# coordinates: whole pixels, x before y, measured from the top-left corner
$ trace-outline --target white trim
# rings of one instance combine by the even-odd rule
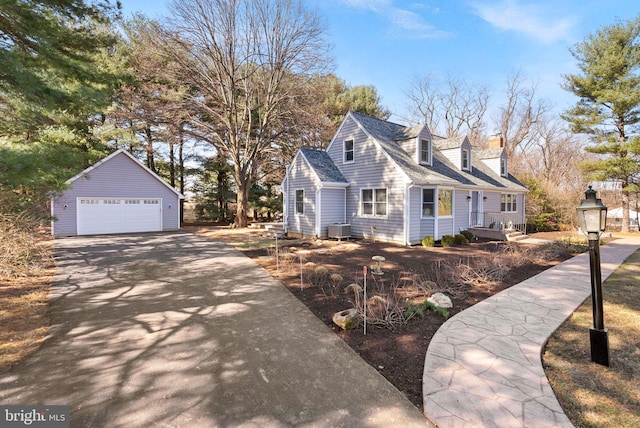
[[[374,218],[383,219],[389,217],[389,191],[388,187],[363,187],[359,189],[358,213],[360,218]],[[374,214],[363,214],[362,206],[363,202],[362,193],[365,190],[372,190],[372,206]],[[380,215],[375,214],[376,208],[376,190],[385,190],[385,198],[386,196],[385,205],[385,210],[386,214]]]
[[[316,204],[315,221],[315,227],[314,225],[315,232],[315,236],[319,238],[321,237],[321,224],[322,200],[322,196],[321,198],[322,193],[320,189],[317,189],[315,193]]]
[[[374,142],[378,149],[390,162],[393,165],[397,168],[400,173],[405,179],[405,183],[410,183],[411,181],[410,177],[407,174],[402,167],[399,166],[387,152],[386,150],[383,150],[378,140],[371,135],[368,131],[353,115],[350,110],[335,135],[334,138],[327,149],[327,153],[335,140],[335,136],[338,136],[342,127],[346,122],[349,117],[365,135]]]
[[[143,164],[127,151],[123,149],[119,149],[112,153],[76,175],[66,181],[67,184],[71,184],[75,181],[91,172],[99,166],[105,163],[120,154],[124,154],[125,155],[136,163],[140,167],[147,172],[154,178],[177,195],[178,195],[179,199],[185,199],[184,195],[170,185],[155,173]]]
[[[110,234],[150,232],[164,231],[164,199],[157,197],[130,197],[76,196],[76,235]],[[102,214],[107,211],[107,206],[112,207],[118,206],[122,208],[116,210],[115,214],[121,214],[119,218],[106,217]],[[83,215],[90,214],[99,214],[97,230],[95,218],[81,216],[81,211]],[[142,217],[130,217],[131,209],[126,209],[127,206],[131,207],[135,213]],[[101,209],[91,212],[89,206],[94,206]],[[144,206],[151,206],[152,212],[145,211]],[[136,228],[126,227],[130,225],[138,225]],[[96,201],[88,204],[83,201]],[[109,213],[114,213],[113,209],[109,209]],[[149,227],[154,224],[158,227]],[[154,210],[157,205],[158,211]]]
[[[461,148],[461,170],[470,172],[472,171],[471,164],[471,149],[467,148]],[[464,156],[465,152],[467,155],[467,164],[465,168],[464,161]]]
[[[342,163],[345,164],[350,164],[355,163],[355,139],[353,138],[348,138],[344,140],[343,139],[342,150]],[[352,147],[351,151],[352,155],[352,159],[347,161],[346,156],[347,151],[346,148],[346,143],[351,140]]]
[[[518,208],[520,204],[518,198],[519,195],[514,193],[506,192],[502,192],[501,191],[499,200],[500,210],[501,213],[505,213],[509,214],[518,213]],[[502,210],[503,204],[503,197],[505,197],[505,201],[504,202],[505,208],[507,208],[506,196],[509,195],[511,200],[511,202],[509,205],[510,210]],[[511,207],[512,209],[515,201],[515,203],[516,209],[512,211]],[[514,202],[513,198],[515,198]]]
[[[421,186],[421,196],[420,219],[455,219],[455,188],[446,186]],[[440,215],[438,211],[439,197],[439,192],[442,190],[447,190],[451,191],[451,215]],[[424,216],[424,190],[434,190],[434,199],[433,203],[434,215],[432,216]]]
[[[304,188],[295,188],[294,193],[294,216],[304,216],[305,214],[305,193],[306,193]],[[298,191],[302,191],[302,211],[298,213],[298,197],[297,193]]]
[[[420,165],[432,166],[433,162],[433,144],[432,139],[426,138],[422,138],[422,136],[418,134],[417,139],[417,163]],[[426,141],[428,146],[428,160],[423,162],[422,157],[422,141]]]

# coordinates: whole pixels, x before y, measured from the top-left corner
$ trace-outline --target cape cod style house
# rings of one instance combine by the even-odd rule
[[[347,226],[349,235],[410,245],[419,244],[426,235],[438,240],[444,235],[452,235],[473,228],[477,236],[481,230],[500,232],[523,228],[526,188],[508,172],[508,160],[500,137],[491,138],[488,149],[480,149],[471,145],[466,137],[446,139],[432,135],[427,125],[405,126],[349,111],[326,150],[301,148],[288,167],[282,184],[285,232],[290,235],[322,238],[334,235],[337,226]]]

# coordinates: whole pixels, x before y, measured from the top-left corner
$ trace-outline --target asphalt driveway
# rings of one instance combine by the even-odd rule
[[[143,427],[158,426],[193,427],[280,426],[357,427],[428,426],[428,421],[403,395],[361,359],[264,270],[238,252],[222,244],[186,233],[63,238],[56,240],[56,273],[51,298],[52,331],[42,348],[22,364],[0,376],[0,404],[62,404],[71,406],[71,427]]]

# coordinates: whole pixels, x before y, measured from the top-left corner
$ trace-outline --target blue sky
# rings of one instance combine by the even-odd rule
[[[307,7],[318,12],[327,24],[327,37],[333,47],[336,75],[351,85],[375,85],[383,103],[393,114],[391,119],[402,123],[407,110],[406,93],[413,78],[430,74],[436,77],[459,76],[474,84],[488,86],[491,90],[493,107],[501,103],[506,80],[509,75],[519,71],[526,79],[538,83],[538,95],[550,101],[556,110],[560,111],[572,105],[577,99],[561,89],[562,74],[576,72],[575,62],[569,51],[570,47],[604,26],[636,17],[640,12],[640,3],[636,0],[440,0],[426,1],[374,0],[303,0]],[[150,17],[159,19],[169,13],[169,0],[122,0],[125,14],[141,12]]]

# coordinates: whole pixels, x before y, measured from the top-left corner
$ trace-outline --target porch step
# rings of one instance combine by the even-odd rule
[[[264,229],[266,233],[274,235],[278,235],[280,236],[284,235],[284,223],[273,223],[252,223],[249,227],[251,228]]]
[[[528,239],[528,236],[522,232],[516,231],[513,232],[505,233],[506,240],[509,241],[519,241],[523,240]]]

